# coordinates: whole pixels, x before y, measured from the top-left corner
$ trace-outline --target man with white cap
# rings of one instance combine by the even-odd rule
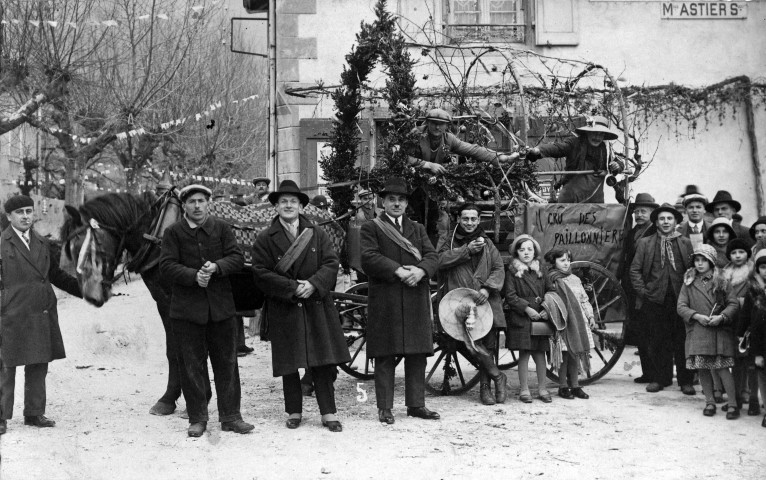
[[[208,356],[213,369],[219,414],[222,430],[245,434],[255,427],[243,421],[240,411],[241,389],[237,358],[237,339],[236,310],[229,275],[240,271],[244,266],[244,257],[228,224],[208,214],[209,201],[212,194],[211,190],[201,185],[188,185],[179,192],[185,215],[180,220],[166,230],[163,239],[160,266],[161,275],[172,284],[170,315],[186,371],[181,377],[182,390],[186,401],[190,425],[188,431],[190,437],[201,437],[207,428],[208,414],[206,390]]]
[[[696,185],[687,185],[686,192],[682,197],[682,204],[686,213],[687,219],[678,225],[677,230],[681,235],[690,239],[693,247],[704,242],[709,225],[705,220],[704,216],[708,202],[707,198],[698,191]]]

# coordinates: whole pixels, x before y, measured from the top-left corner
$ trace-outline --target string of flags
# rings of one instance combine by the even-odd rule
[[[98,27],[118,27],[121,22],[114,19],[97,19],[93,18],[79,22],[55,20],[28,20],[11,18],[0,20],[0,24],[11,25],[20,25],[24,23],[30,24],[36,28],[48,26],[53,28],[64,27],[77,29],[85,26]],[[167,13],[147,14],[141,14],[135,18],[140,21],[148,21],[153,18],[165,21],[169,21],[176,16],[184,16],[186,12],[180,11],[172,11]],[[193,5],[188,8],[196,14],[200,14],[205,8],[210,8],[209,6],[201,5]],[[215,0],[211,2],[211,6],[222,2],[224,0]],[[228,9],[228,5],[224,5],[224,9]]]
[[[170,171],[169,174],[172,180],[182,180],[189,179],[201,182],[216,183],[231,185],[251,185],[251,181],[237,178],[222,178],[210,176],[188,174],[183,172],[178,172]],[[159,170],[152,167],[146,167],[146,170],[157,175],[161,176],[166,172],[163,170]]]
[[[176,126],[181,125],[192,119],[198,122],[202,119],[211,115],[216,110],[222,108],[223,103],[220,101],[210,105],[202,112],[160,123],[159,127],[164,131]],[[48,127],[42,126],[41,129],[51,134],[64,134],[69,136],[72,140],[81,144],[89,144],[96,140],[99,136],[88,137],[75,135],[56,127]],[[142,127],[122,132],[116,133],[117,140],[127,140],[128,137],[135,137],[146,133],[146,129]],[[234,100],[229,103],[235,105],[242,105],[259,97],[259,95],[255,94],[238,100]]]

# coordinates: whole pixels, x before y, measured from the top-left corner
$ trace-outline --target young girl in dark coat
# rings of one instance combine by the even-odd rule
[[[595,325],[594,312],[587,293],[578,277],[571,272],[572,253],[568,250],[562,249],[553,249],[545,254],[544,258],[552,266],[548,274],[550,282],[555,285],[556,292],[566,305],[567,315],[565,329],[560,332],[561,338],[562,362],[558,369],[560,380],[558,394],[561,398],[570,399],[577,398],[588,399],[589,395],[579,386],[579,367],[581,362],[585,370],[589,370],[589,352],[595,346],[590,331]]]
[[[716,265],[716,249],[709,245],[701,244],[694,249],[693,260],[694,265],[685,274],[677,305],[678,314],[686,324],[686,339],[685,343],[686,367],[690,369],[697,369],[706,400],[706,405],[703,411],[704,416],[713,416],[716,410],[713,394],[713,380],[711,370],[715,370],[720,377],[726,392],[735,392],[734,380],[729,368],[734,367],[735,341],[733,320],[739,309],[739,303],[734,293],[726,290],[726,283]],[[735,419],[739,417],[739,410],[736,406],[728,405],[726,419]],[[733,397],[730,393],[730,402]]]
[[[510,248],[512,259],[505,278],[504,297],[510,309],[510,313],[506,345],[509,350],[519,350],[518,370],[520,385],[520,401],[531,404],[532,400],[528,384],[528,368],[529,356],[533,357],[535,363],[540,399],[547,404],[552,401],[550,393],[546,388],[546,353],[549,349],[549,336],[532,336],[532,322],[544,320],[542,302],[546,292],[555,290],[545,274],[540,263],[541,250],[538,242],[528,235],[520,235],[515,239]]]
[[[765,367],[766,347],[766,248],[758,252],[755,257],[755,265],[749,280],[744,302],[740,317],[738,334],[741,338],[749,332],[750,344],[750,353],[754,359],[761,396],[766,402],[766,371]],[[766,414],[762,421],[762,426],[766,428]]]

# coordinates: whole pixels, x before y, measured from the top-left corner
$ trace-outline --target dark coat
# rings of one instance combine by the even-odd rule
[[[406,252],[395,243],[372,221],[363,224],[361,230],[362,267],[369,280],[367,343],[367,357],[415,354],[433,354],[433,332],[429,280],[436,274],[438,257],[428,237],[424,226],[403,217],[402,226],[403,234],[420,252],[423,258],[419,262],[411,253]],[[427,274],[416,287],[407,287],[394,273],[400,267],[406,265],[421,267]],[[391,223],[387,215],[381,215],[381,220]]]
[[[1,233],[2,283],[0,321],[0,351],[3,367],[9,367],[45,363],[58,359],[65,358],[65,350],[58,322],[57,307],[57,300],[51,284],[73,295],[81,297],[78,281],[59,268],[57,259],[51,255],[48,241],[31,230],[29,250],[10,225]]]
[[[440,164],[449,163],[449,155],[455,153],[474,160],[484,162],[491,162],[496,159],[497,153],[489,149],[473,144],[462,141],[453,134],[449,132],[444,132],[440,145],[435,151],[431,149],[430,139],[427,130],[427,124],[416,128],[414,132],[419,138],[419,148],[414,149],[408,153],[412,156],[430,162]]]
[[[738,330],[736,334],[742,338],[749,329],[750,333],[750,356],[766,356],[766,285],[751,276],[744,301],[744,305],[739,316]]]
[[[716,310],[726,315],[727,319],[719,325],[714,327],[704,326],[691,317],[696,313],[708,316],[717,302],[714,290],[714,281],[710,281],[704,286],[700,278],[696,277],[689,285],[684,284],[681,289],[678,300],[677,309],[678,314],[686,324],[685,357],[693,355],[720,355],[726,357],[735,357],[736,339],[734,331],[734,323],[739,307],[739,302],[734,291],[727,291],[721,303],[725,302],[725,308]]]
[[[538,312],[542,312],[542,301],[546,292],[555,292],[556,288],[547,275],[539,261],[537,261],[537,272],[529,269],[522,269],[517,260],[513,260],[509,266],[505,281],[504,292],[504,297],[510,309],[508,321],[507,338],[508,336],[507,348],[514,350],[533,350],[533,340],[531,334],[532,321],[526,314],[525,310],[528,306]]]
[[[263,313],[269,324],[269,338],[272,344],[272,364],[274,377],[294,373],[300,368],[340,364],[351,360],[332,295],[336,283],[339,261],[329,237],[321,228],[317,228],[306,218],[301,216],[299,220],[299,233],[306,229],[313,229],[313,237],[301,255],[294,263],[287,275],[278,274],[274,269],[291,244],[278,218],[274,219],[270,227],[259,234],[253,247],[253,268],[258,286],[266,297]],[[309,299],[298,299],[295,294],[298,284],[297,280],[307,280],[317,289]]]
[[[653,235],[638,240],[636,253],[630,267],[630,277],[633,288],[636,295],[636,309],[642,308],[643,301],[648,300],[658,304],[662,304],[665,298],[666,292],[657,285],[650,283],[652,276],[652,269],[659,239],[658,235]],[[682,236],[677,238],[681,256],[680,260],[683,265],[682,273],[691,266],[691,256],[692,252],[691,241],[687,238]]]
[[[676,227],[676,231],[678,231],[683,237],[689,238],[691,233],[688,220],[685,220]],[[701,234],[705,237],[707,233],[707,231],[710,226],[709,222],[703,219],[701,230]]]
[[[209,320],[215,322],[223,321],[234,316],[236,312],[229,275],[240,272],[244,265],[244,257],[228,224],[210,215],[203,225],[192,229],[184,217],[167,229],[164,235],[160,260],[160,269],[163,279],[171,284],[171,296],[170,317],[198,324],[206,324]],[[218,266],[218,272],[212,276],[206,288],[199,287],[196,280],[196,273],[207,261],[214,261]]]
[[[538,145],[540,156],[527,156],[531,159],[551,157],[552,158],[566,158],[565,171],[571,171],[594,170],[603,172],[607,171],[609,157],[605,143],[597,147],[590,147],[586,137],[571,136],[559,142]],[[558,200],[559,203],[604,203],[604,176],[591,174],[576,174],[574,175],[565,175],[561,181],[562,187]]]

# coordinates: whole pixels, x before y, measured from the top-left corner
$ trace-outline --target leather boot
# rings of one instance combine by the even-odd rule
[[[507,398],[507,379],[506,375],[502,372],[498,372],[498,374],[492,378],[495,383],[495,399],[496,403],[504,403]]]
[[[495,405],[495,398],[492,393],[491,387],[489,383],[481,383],[480,388],[480,399],[483,405]]]

